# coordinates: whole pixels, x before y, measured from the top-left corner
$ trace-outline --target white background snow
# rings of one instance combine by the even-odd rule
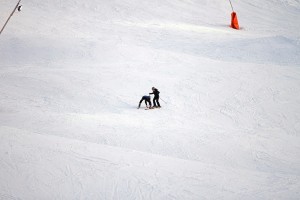
[[[242,30],[234,30],[229,27],[231,8],[228,1],[212,0],[112,0],[23,0],[24,11],[15,14],[0,37],[0,199],[205,199],[299,199],[300,195],[300,6],[299,0],[256,0],[232,1]],[[153,86],[160,90],[162,108],[148,111],[136,108],[141,97],[150,92]],[[2,26],[17,2],[9,0],[0,0],[0,25]]]

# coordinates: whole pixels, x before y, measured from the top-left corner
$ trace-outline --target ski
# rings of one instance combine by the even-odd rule
[[[145,110],[156,109],[160,109],[162,107],[154,107],[150,108],[145,108]]]

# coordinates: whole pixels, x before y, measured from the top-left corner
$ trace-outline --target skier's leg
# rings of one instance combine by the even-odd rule
[[[159,98],[157,98],[157,101],[156,99],[158,107],[161,107],[159,102]]]
[[[150,106],[149,108],[151,108],[151,101],[149,100],[146,101],[145,99],[146,104],[148,102]]]
[[[158,98],[156,97],[154,97],[154,105],[155,107],[159,106]]]
[[[139,103],[138,109],[139,107],[140,109],[141,104],[143,100],[142,98]]]
[[[154,96],[153,101],[153,106],[156,107],[156,101],[155,103],[156,98]]]

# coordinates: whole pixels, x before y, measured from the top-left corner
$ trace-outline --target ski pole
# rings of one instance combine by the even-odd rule
[[[165,103],[167,104],[166,100],[165,102],[161,97],[160,100],[161,100]]]

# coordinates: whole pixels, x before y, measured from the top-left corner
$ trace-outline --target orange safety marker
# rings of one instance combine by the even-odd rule
[[[237,17],[236,12],[232,12],[231,15],[231,27],[235,29],[239,30],[239,26]]]

